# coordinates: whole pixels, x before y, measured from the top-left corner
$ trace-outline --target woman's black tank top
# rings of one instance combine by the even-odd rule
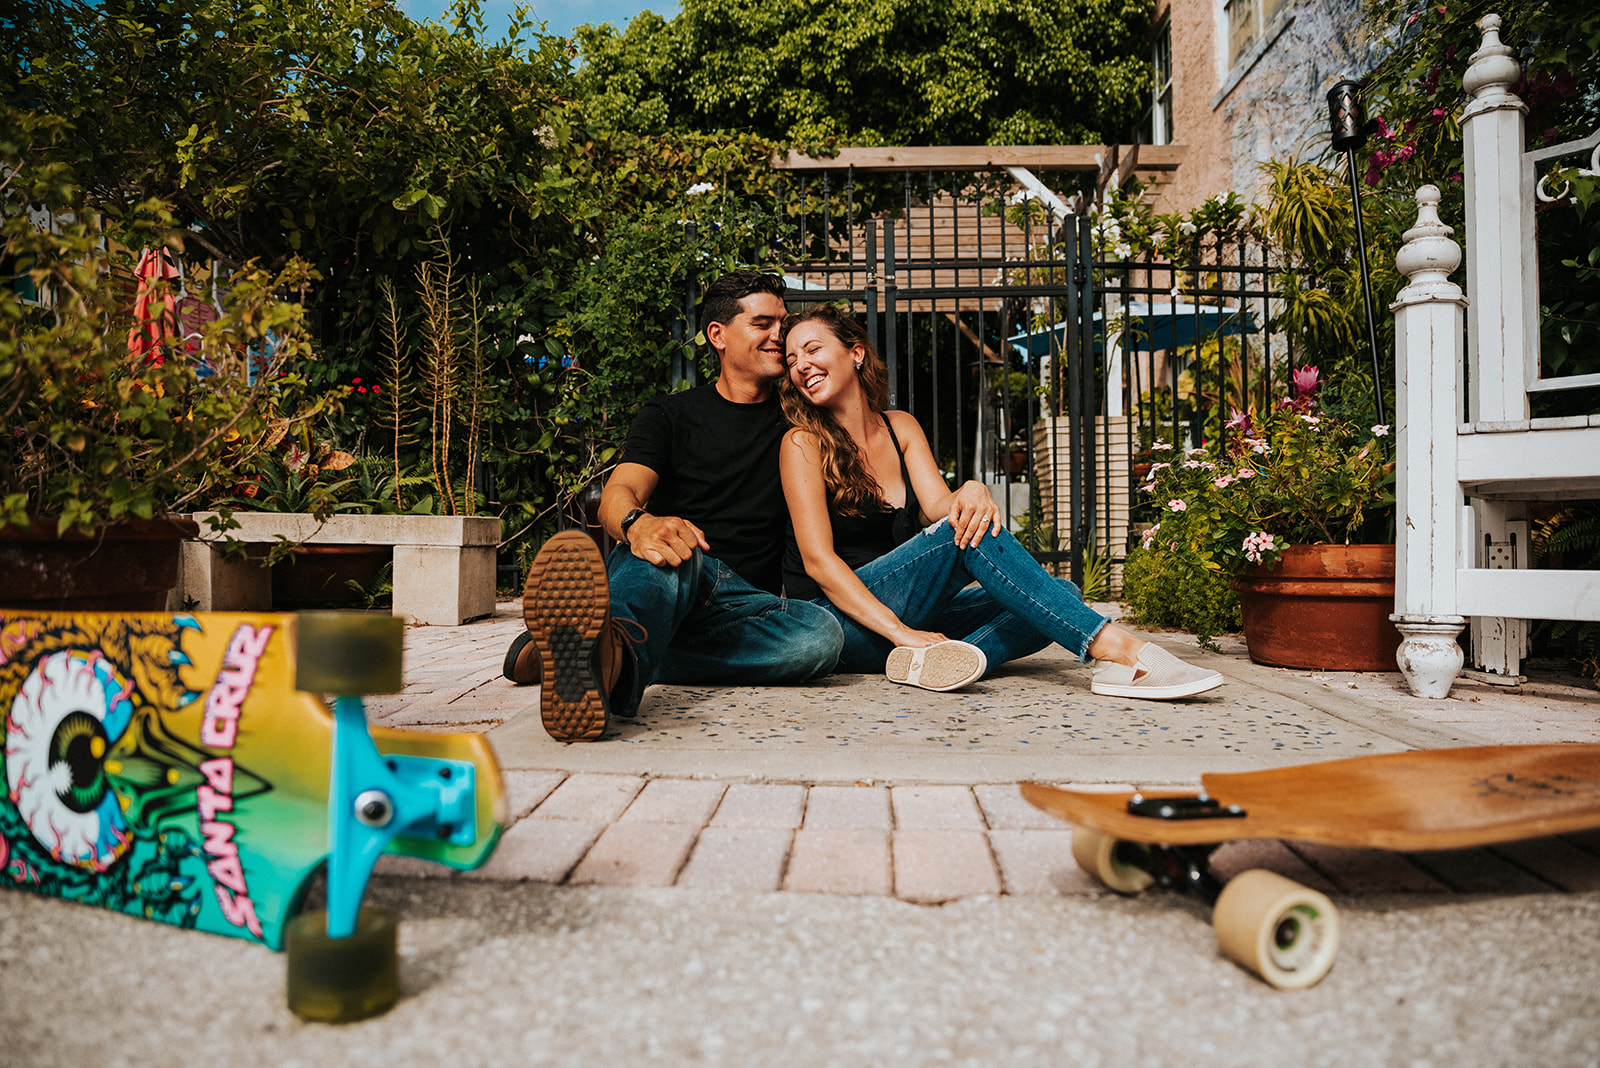
[[[886,553],[907,540],[920,528],[920,506],[908,473],[900,445],[886,414],[880,413],[899,457],[902,477],[906,490],[906,503],[898,509],[874,509],[870,501],[857,501],[858,515],[843,515],[830,506],[830,519],[835,553],[854,570]],[[784,592],[787,597],[807,600],[823,597],[821,589],[805,571],[792,522],[788,525],[784,561]]]

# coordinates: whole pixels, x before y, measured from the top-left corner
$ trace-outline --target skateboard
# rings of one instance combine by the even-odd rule
[[[1242,871],[1224,885],[1209,871],[1208,858],[1223,843],[1247,839],[1279,839],[1331,845],[1420,852],[1478,847],[1600,827],[1600,745],[1489,746],[1377,755],[1248,773],[1203,775],[1199,793],[1087,792],[1027,782],[1020,787],[1024,799],[1073,825],[1073,855],[1079,866],[1115,892],[1134,895],[1152,884],[1194,893],[1213,906],[1212,925],[1223,953],[1279,989],[1303,989],[1318,982],[1332,966],[1339,944],[1338,912],[1324,895],[1269,871]]]
[[[359,904],[375,861],[383,851],[418,857],[464,870],[486,861],[504,826],[504,792],[497,761],[483,735],[421,733],[367,726],[361,695],[400,690],[403,620],[359,613],[245,614],[29,614],[0,609],[0,709],[5,712],[4,796],[0,798],[0,884],[288,950],[289,1006],[307,1019],[351,1019],[382,1012],[398,996],[394,916]],[[327,911],[301,912],[313,877],[327,868]]]

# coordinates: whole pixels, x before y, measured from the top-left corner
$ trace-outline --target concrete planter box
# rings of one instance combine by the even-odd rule
[[[493,613],[495,604],[496,550],[501,528],[499,518],[478,516],[337,515],[322,523],[305,513],[234,512],[238,527],[228,535],[250,545],[272,546],[282,538],[311,545],[387,545],[393,548],[393,613],[426,625],[454,625]],[[208,542],[192,541],[184,545],[175,605],[190,604],[196,611],[271,610],[271,571],[249,562],[229,563]],[[192,514],[204,532],[211,512]]]

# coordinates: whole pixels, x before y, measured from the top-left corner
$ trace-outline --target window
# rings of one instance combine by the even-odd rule
[[[1231,68],[1253,53],[1265,37],[1267,29],[1276,17],[1288,4],[1290,0],[1223,0],[1227,20],[1228,64]]]
[[[1172,74],[1170,21],[1166,21],[1158,30],[1152,44],[1152,62],[1154,73],[1151,103],[1145,114],[1142,133],[1143,144],[1162,145],[1173,142],[1172,112]]]

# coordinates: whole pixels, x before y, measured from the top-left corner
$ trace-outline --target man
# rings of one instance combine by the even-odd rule
[[[631,715],[652,681],[687,683],[791,684],[826,675],[836,663],[843,641],[838,621],[822,607],[779,597],[786,511],[778,469],[779,448],[785,428],[774,385],[786,369],[778,335],[786,312],[781,278],[741,269],[711,283],[700,305],[705,336],[721,363],[717,382],[648,401],[635,419],[621,457],[603,492],[598,516],[607,533],[619,543],[606,562],[591,539],[576,530],[556,534],[541,548],[530,568],[523,599],[526,628],[507,653],[506,675],[519,683],[542,681],[541,714],[546,731],[561,742],[600,738],[611,714]]]

